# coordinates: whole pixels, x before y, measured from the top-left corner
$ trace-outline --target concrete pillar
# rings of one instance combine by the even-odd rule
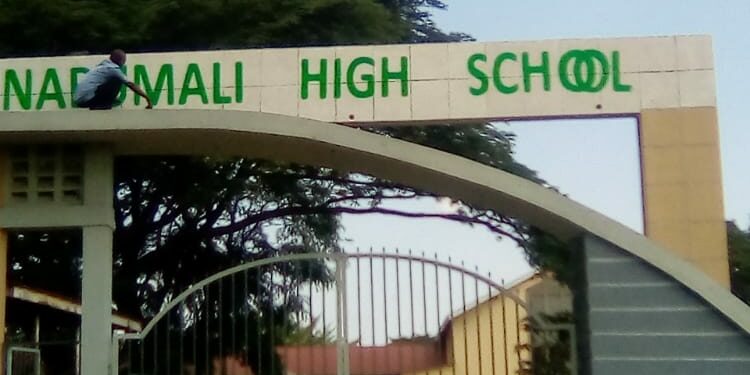
[[[640,121],[640,139],[643,186],[645,235],[656,242],[673,251],[679,256],[691,262],[725,287],[729,288],[728,256],[722,185],[717,115],[715,107],[683,108],[643,110]]]
[[[81,350],[81,375],[96,375],[109,374],[109,363],[112,341],[111,325],[112,287],[112,248],[113,228],[107,223],[83,227],[83,266],[82,289]],[[111,151],[105,147],[90,146],[86,149],[84,173],[84,204],[96,209],[111,210],[113,203],[113,159]]]
[[[81,326],[82,340],[81,345],[82,375],[108,374],[111,343],[112,260],[112,228],[105,226],[83,228],[83,258],[82,315]]]
[[[6,320],[7,279],[8,236],[4,229],[0,227],[0,369],[5,369],[5,342]],[[9,164],[7,151],[0,149],[0,207],[4,206],[7,195],[6,187],[9,183]]]

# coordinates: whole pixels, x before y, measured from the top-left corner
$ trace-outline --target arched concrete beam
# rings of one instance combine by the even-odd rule
[[[750,333],[750,313],[744,304],[703,273],[646,238],[617,222],[553,191],[505,172],[444,152],[338,125],[298,118],[250,112],[199,110],[108,111],[97,112],[75,110],[66,112],[0,113],[0,144],[17,143],[71,142],[104,143],[113,145],[116,154],[139,155],[167,154],[244,156],[279,160],[365,173],[392,180],[407,185],[463,200],[471,204],[517,217],[564,238],[591,233],[617,246],[670,275],[704,299],[745,331]]]

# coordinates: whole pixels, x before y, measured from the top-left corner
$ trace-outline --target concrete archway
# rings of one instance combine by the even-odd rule
[[[116,155],[179,154],[201,154],[257,157],[335,168],[340,170],[366,173],[462,200],[474,205],[496,210],[522,219],[565,239],[593,237],[662,272],[701,299],[745,334],[750,331],[750,314],[747,307],[722,287],[694,267],[632,230],[557,193],[515,176],[444,152],[338,125],[292,117],[249,112],[198,110],[159,110],[155,111],[119,111],[99,112],[77,111],[46,113],[0,113],[0,143],[72,142],[102,145]],[[0,227],[13,227],[13,207],[0,208]]]

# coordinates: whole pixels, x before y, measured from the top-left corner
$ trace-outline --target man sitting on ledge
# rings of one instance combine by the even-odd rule
[[[77,106],[83,108],[88,108],[92,110],[109,110],[114,106],[118,106],[122,103],[117,100],[121,88],[123,84],[128,86],[131,90],[146,100],[147,104],[146,108],[150,109],[153,107],[150,99],[144,91],[134,83],[128,80],[124,73],[119,69],[126,63],[126,53],[118,48],[111,53],[109,59],[104,60],[86,74],[78,85],[74,95],[74,100]]]

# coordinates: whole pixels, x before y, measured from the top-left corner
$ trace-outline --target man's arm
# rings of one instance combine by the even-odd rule
[[[147,109],[152,109],[153,107],[152,103],[150,99],[146,93],[137,85],[133,82],[128,81],[126,84],[131,90],[140,96],[144,98],[147,102],[146,110]]]

